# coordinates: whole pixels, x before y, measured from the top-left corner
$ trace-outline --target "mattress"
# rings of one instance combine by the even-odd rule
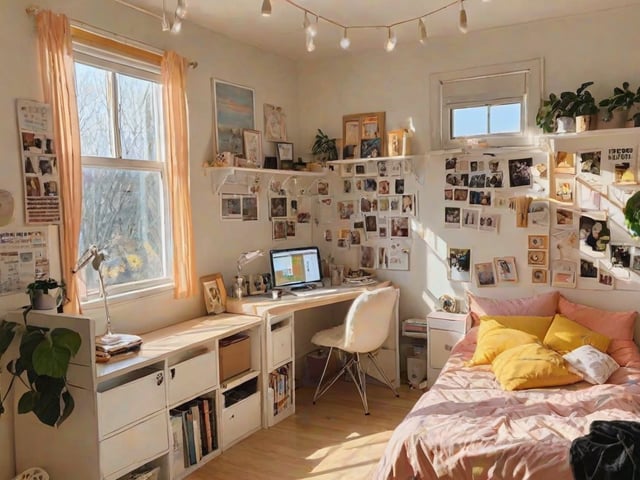
[[[573,480],[569,459],[569,450],[572,440],[588,433],[593,420],[640,420],[640,368],[620,367],[604,385],[593,385],[583,382],[561,387],[543,388],[509,392],[501,389],[489,366],[465,367],[464,362],[472,357],[476,344],[477,328],[474,328],[457,344],[434,386],[421,397],[394,432],[376,469],[375,479],[490,479]]]

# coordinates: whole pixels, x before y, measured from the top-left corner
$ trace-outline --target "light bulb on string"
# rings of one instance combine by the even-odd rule
[[[187,7],[186,0],[178,0],[178,4],[175,11],[175,16],[178,18],[183,19],[186,17],[187,13]]]
[[[351,43],[347,33],[347,28],[345,28],[344,31],[343,36],[340,41],[340,47],[345,50],[346,50],[350,47],[350,43]]]
[[[318,18],[316,15],[315,22],[313,23],[309,23],[309,24],[306,28],[307,33],[311,36],[314,37],[317,35],[318,31]]]
[[[468,31],[468,26],[467,15],[466,11],[464,7],[464,0],[460,0],[459,26],[459,30],[463,33],[467,33]]]
[[[180,33],[182,27],[182,23],[180,19],[178,18],[177,17],[174,21],[172,26],[171,27],[171,33],[176,34]]]
[[[313,36],[307,33],[306,36],[306,48],[307,52],[311,53],[311,52],[315,51],[316,47]]]
[[[394,34],[389,26],[388,31],[388,37],[385,43],[385,49],[388,53],[394,50],[397,42],[397,38],[395,34],[395,32]]]
[[[267,17],[271,15],[272,9],[271,3],[270,0],[263,0],[261,11],[261,15]]]
[[[420,18],[418,22],[419,40],[421,44],[425,44],[427,39],[427,33],[425,24],[422,18]]]

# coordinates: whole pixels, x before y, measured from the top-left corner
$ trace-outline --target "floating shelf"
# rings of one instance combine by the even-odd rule
[[[374,161],[399,160],[413,160],[411,159],[422,157],[422,155],[409,155],[407,156],[379,157],[361,158],[353,159],[331,160],[326,162],[328,166],[332,165],[349,164],[361,163],[365,162]]]
[[[266,169],[242,167],[205,167],[205,171],[212,172],[212,183],[215,194],[218,194],[223,186],[227,182],[228,178],[237,174],[254,175],[269,175],[273,177],[277,176],[290,178],[295,177],[321,177],[326,175],[327,171],[314,172],[306,171],[286,170]]]

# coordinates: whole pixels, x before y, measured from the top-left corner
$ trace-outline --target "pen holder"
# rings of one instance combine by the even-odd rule
[[[339,286],[343,283],[344,273],[344,266],[342,265],[332,265],[331,268],[331,285],[334,286]]]

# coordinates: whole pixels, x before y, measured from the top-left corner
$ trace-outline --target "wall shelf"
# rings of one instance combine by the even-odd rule
[[[211,172],[212,186],[214,193],[219,194],[222,188],[227,182],[229,178],[237,175],[252,176],[258,176],[258,178],[269,175],[273,178],[278,177],[286,177],[283,183],[286,183],[290,178],[297,177],[322,177],[326,175],[325,171],[314,172],[306,171],[286,170],[266,169],[242,167],[205,167],[205,171]]]
[[[373,161],[401,160],[413,160],[411,159],[422,157],[422,155],[409,155],[407,156],[378,157],[350,159],[334,160],[327,161],[328,166],[332,165],[353,164],[366,162]]]

